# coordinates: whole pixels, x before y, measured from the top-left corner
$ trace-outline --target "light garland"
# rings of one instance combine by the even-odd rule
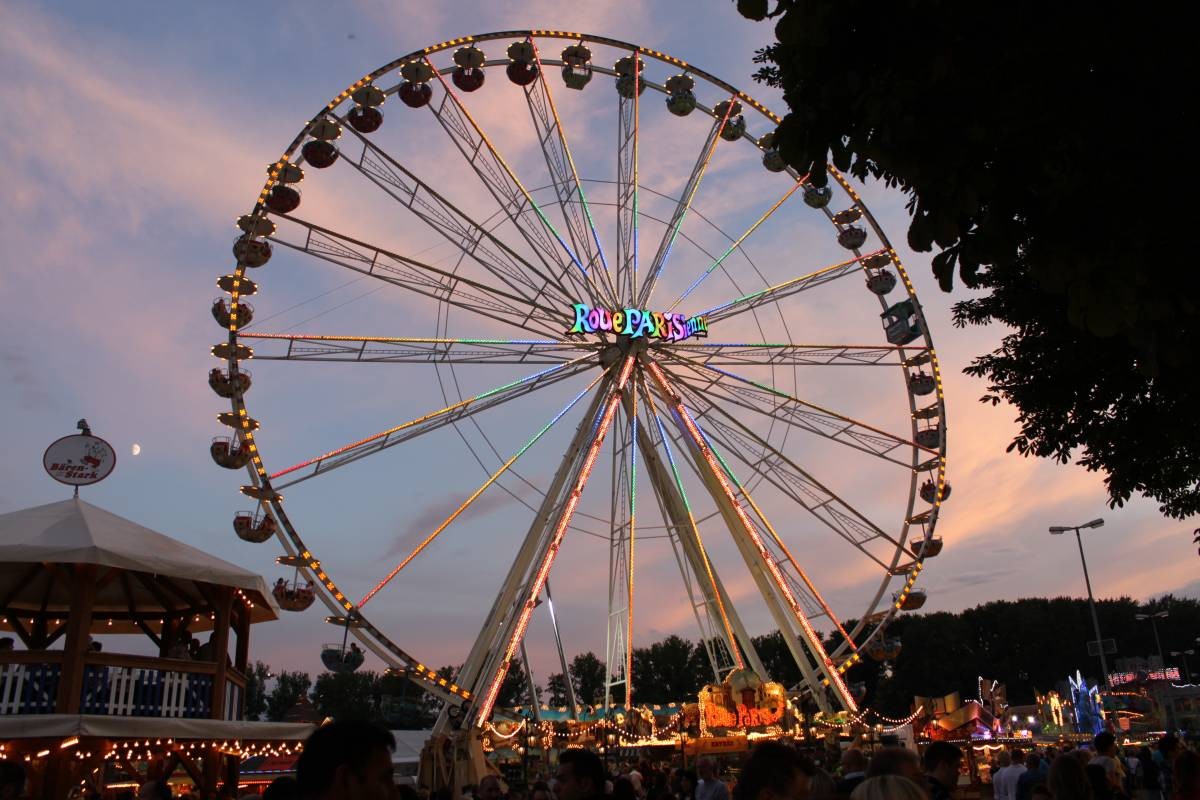
[[[507,735],[499,733],[496,727],[490,722],[485,724],[485,731],[495,738],[505,741],[511,740],[527,728],[527,720],[523,719],[520,723],[517,728]]]
[[[846,732],[855,725],[871,725],[866,721],[868,716],[873,716],[882,723],[886,723],[893,727],[883,729],[887,732],[893,732],[913,722],[923,711],[923,705],[917,708],[911,715],[902,719],[894,719],[881,714],[873,709],[867,708],[855,716],[851,716],[846,722],[842,723],[831,722],[823,720],[813,720],[814,723],[828,729],[838,729]],[[876,723],[876,728],[883,728]]]

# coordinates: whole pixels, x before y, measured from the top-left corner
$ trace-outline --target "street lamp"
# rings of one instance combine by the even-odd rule
[[[1187,657],[1195,654],[1195,650],[1191,649],[1180,651],[1171,651],[1170,654],[1173,657],[1182,657],[1184,669],[1184,682],[1190,684],[1191,682],[1191,675]]]
[[[1101,682],[1107,683],[1108,671],[1096,608],[1086,564],[1080,533],[1080,529],[1090,529],[1102,527],[1104,523],[1102,517],[1078,526],[1051,526],[1048,531],[1054,535],[1059,535],[1072,530],[1076,535],[1087,589],[1089,602],[1102,670]]]
[[[1166,609],[1152,614],[1135,614],[1135,619],[1139,621],[1151,621],[1157,649],[1160,659],[1161,666],[1165,669],[1165,661],[1162,648],[1157,629],[1157,619],[1164,619],[1168,617],[1169,613]]]

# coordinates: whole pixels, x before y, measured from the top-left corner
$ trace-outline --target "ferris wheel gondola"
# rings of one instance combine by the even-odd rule
[[[282,608],[299,611],[320,598],[343,628],[343,643],[321,648],[325,667],[342,673],[360,668],[368,650],[451,704],[437,726],[486,725],[565,539],[591,533],[610,544],[604,703],[632,702],[636,550],[645,535],[646,495],[663,523],[652,528],[674,550],[713,674],[769,676],[721,575],[728,570],[707,536],[716,529],[729,536],[804,677],[800,688],[824,711],[855,709],[858,701],[842,675],[865,655],[890,662],[900,650],[885,628],[896,612],[921,606],[925,593],[912,588],[925,559],[942,549],[934,530],[947,497],[945,408],[938,364],[922,309],[900,257],[853,187],[835,168],[822,177],[797,174],[774,147],[775,116],[759,102],[714,76],[663,52],[603,37],[541,30],[468,36],[409,53],[357,80],[322,107],[273,164],[253,208],[238,220],[233,272],[217,280],[226,294],[211,309],[228,336],[212,350],[226,368],[210,372],[210,387],[232,406],[219,420],[234,430],[217,463],[244,458],[251,481],[241,492],[260,501],[264,514],[235,517],[237,535],[250,542],[275,532],[296,575],[275,594]],[[301,533],[279,490],[319,492],[325,475],[438,434],[454,430],[488,478],[478,487],[461,471],[463,503],[379,580],[366,583],[356,603],[315,554],[338,544]],[[363,614],[365,607],[488,490],[508,492],[527,531],[478,636],[454,679],[439,675]],[[430,366],[445,404],[288,466],[267,468],[257,421],[248,411],[249,361]],[[406,299],[436,326],[429,336],[267,332],[259,327],[302,303],[259,310],[270,315],[253,323],[245,298],[259,290],[246,271],[302,284],[319,271],[348,272]],[[390,245],[324,217],[339,207],[338,191],[357,202],[368,196],[394,205],[404,221],[403,244]],[[791,327],[813,324],[818,336],[834,326],[825,303],[800,314],[792,304],[836,292],[860,305],[864,344],[798,338]],[[592,141],[591,114],[565,111],[561,89],[576,102],[611,107],[616,121],[616,175],[583,176],[613,162],[571,145],[573,130]],[[721,223],[703,212],[698,198],[707,175],[740,174],[738,193],[779,200]],[[804,437],[886,473],[895,490],[886,503],[856,465],[822,477],[792,437]],[[870,568],[879,582],[854,608],[829,602],[819,586],[835,557],[848,569]],[[789,213],[798,220],[782,229],[819,242],[830,262],[792,271],[807,249],[790,243],[755,261],[755,242]],[[562,421],[567,455],[540,480],[517,464]],[[553,408],[509,459],[501,441],[528,418],[495,419],[504,407]],[[902,424],[860,420],[861,398],[893,398]],[[257,367],[252,400],[265,392],[275,410],[305,393],[270,394],[281,372]],[[518,119],[533,125],[524,138],[538,158],[502,155]],[[798,531],[770,522],[795,514],[832,542],[798,541]],[[521,111],[500,116],[506,139],[487,130],[487,108],[507,99]],[[667,192],[646,185],[647,165],[682,171]],[[610,509],[588,505],[586,487],[610,480]],[[684,156],[684,137],[660,133],[685,125],[699,148]],[[859,374],[839,396],[830,377]],[[504,380],[487,385],[479,375],[504,371]],[[456,151],[458,166],[430,167]],[[463,176],[484,190],[467,191]]]

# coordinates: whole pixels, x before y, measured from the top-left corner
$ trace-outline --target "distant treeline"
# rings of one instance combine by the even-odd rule
[[[866,658],[847,672],[848,681],[866,684],[866,704],[887,715],[907,715],[914,696],[938,696],[957,691],[966,699],[975,696],[979,675],[1006,683],[1010,704],[1032,703],[1035,690],[1046,691],[1079,670],[1088,678],[1099,678],[1099,660],[1087,654],[1087,642],[1095,638],[1087,601],[1069,598],[1033,598],[989,603],[959,612],[905,613],[895,618],[886,635],[902,640],[902,652],[888,665]],[[280,720],[305,692],[320,716],[372,718],[396,728],[420,728],[431,724],[439,703],[403,679],[367,671],[346,675],[323,674],[314,682],[304,673],[281,673],[270,693],[264,690],[271,668],[258,662],[247,691],[247,713]],[[1168,611],[1168,616],[1156,621],[1167,664],[1184,668],[1183,659],[1170,657],[1170,652],[1195,649],[1200,631],[1200,601],[1167,595],[1146,607],[1129,598],[1097,602],[1102,635],[1117,642],[1118,654],[1109,657],[1110,671],[1118,658],[1156,656],[1158,649],[1150,621],[1138,621],[1134,615]],[[694,699],[700,687],[713,680],[708,655],[701,645],[676,635],[633,650],[634,703],[659,704]],[[604,663],[592,652],[576,655],[570,662],[571,685],[579,703],[594,704],[604,702]],[[754,637],[754,644],[771,678],[791,687],[800,682],[800,674],[779,632]],[[518,658],[502,689],[498,705],[523,705],[529,703],[529,679]],[[567,689],[562,675],[556,673],[536,682],[539,702],[556,706],[567,704]],[[1200,657],[1190,657],[1189,666],[1200,670]],[[455,669],[447,665],[438,672],[451,677]]]

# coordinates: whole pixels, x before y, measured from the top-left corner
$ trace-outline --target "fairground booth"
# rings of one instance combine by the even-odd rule
[[[246,722],[243,717],[251,624],[277,619],[277,607],[260,576],[76,498],[0,516],[0,758],[18,760],[26,766],[28,796],[59,800],[85,790],[108,795],[152,778],[168,778],[172,784],[213,798],[222,787],[237,791],[239,760],[250,755],[293,754],[314,727],[310,724]]]

